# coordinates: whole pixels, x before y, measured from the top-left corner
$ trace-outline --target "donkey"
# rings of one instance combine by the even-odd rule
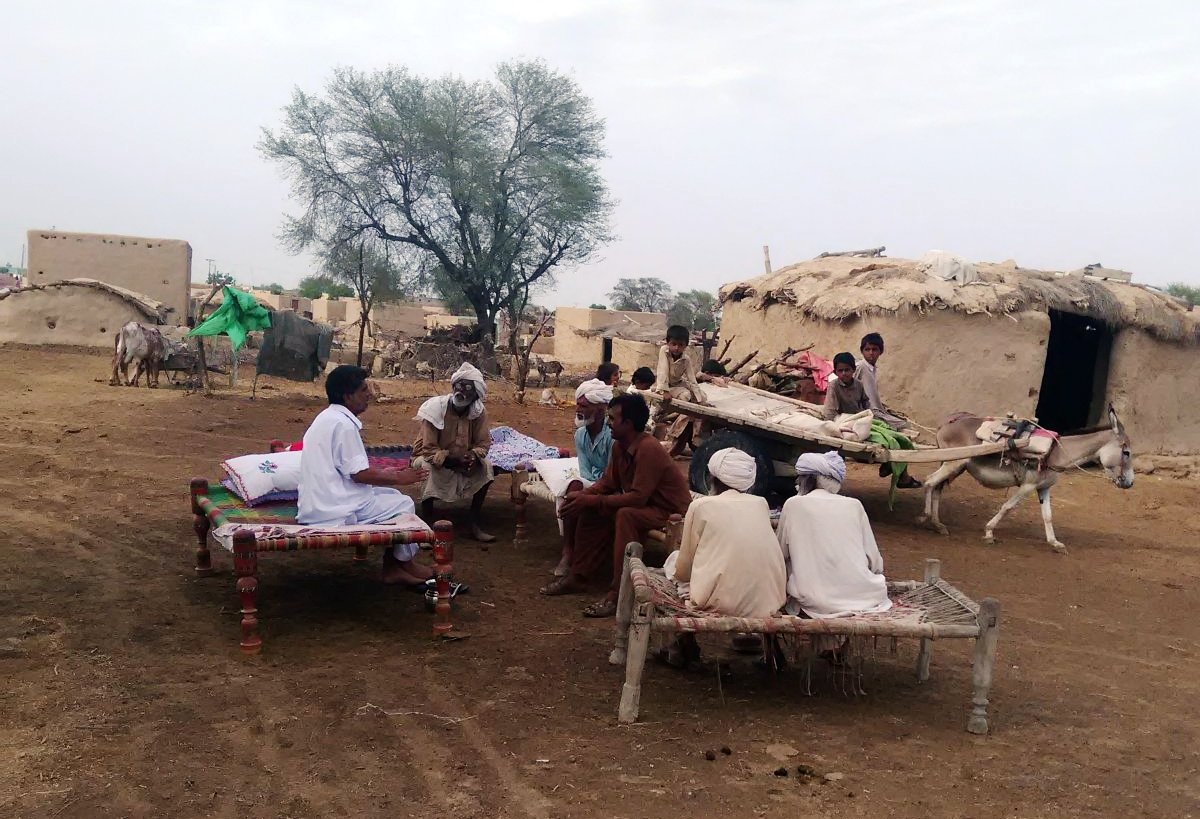
[[[925,514],[918,519],[942,534],[949,534],[939,517],[940,498],[945,486],[965,471],[985,487],[996,489],[1018,487],[1016,491],[985,525],[984,542],[995,543],[994,531],[1005,515],[1026,497],[1036,492],[1040,503],[1047,542],[1056,550],[1065,552],[1066,546],[1055,537],[1052,522],[1050,491],[1065,470],[1098,460],[1108,476],[1119,489],[1130,489],[1134,483],[1130,439],[1111,404],[1108,409],[1109,425],[1060,437],[1038,466],[1016,458],[1006,463],[999,454],[945,463],[925,480]],[[941,448],[966,446],[978,443],[976,432],[985,419],[974,415],[964,415],[953,418],[937,430],[937,443]]]

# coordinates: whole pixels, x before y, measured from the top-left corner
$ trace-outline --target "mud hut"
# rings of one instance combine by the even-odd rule
[[[729,353],[736,359],[753,351],[766,360],[788,347],[811,345],[826,358],[844,349],[858,354],[858,341],[867,332],[881,332],[888,343],[879,374],[886,400],[924,425],[935,426],[953,411],[970,410],[996,415],[1009,411],[1038,418],[1047,426],[1064,432],[1102,422],[1110,400],[1119,410],[1141,455],[1182,456],[1192,464],[1200,453],[1200,378],[1196,378],[1200,337],[1200,316],[1184,303],[1157,290],[1128,282],[1128,275],[1094,266],[1070,273],[1023,269],[1013,262],[968,264],[967,282],[941,279],[928,261],[833,256],[815,259],[721,288],[723,338],[736,337]]]
[[[116,332],[125,322],[134,321],[149,325],[161,325],[167,320],[168,312],[163,304],[142,294],[99,281],[88,279],[74,279],[49,284],[28,286],[16,291],[0,291],[0,342],[40,345],[55,344],[98,347],[112,349]]]

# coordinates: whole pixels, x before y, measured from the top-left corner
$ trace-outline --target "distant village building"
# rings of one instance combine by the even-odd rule
[[[656,367],[659,347],[664,343],[667,326],[666,314],[567,307],[559,307],[555,313],[555,333],[553,339],[553,356],[570,372],[582,373],[595,368],[600,363],[611,362],[620,366],[625,380],[637,367],[648,366],[652,369]],[[687,353],[698,363],[702,353],[692,346]]]
[[[31,230],[27,232],[28,252],[28,273],[23,285],[34,286],[75,279],[86,279],[103,282],[134,293],[141,294],[163,305],[168,324],[186,324],[189,314],[189,292],[191,273],[192,249],[186,241],[107,234],[81,233],[50,230]]]

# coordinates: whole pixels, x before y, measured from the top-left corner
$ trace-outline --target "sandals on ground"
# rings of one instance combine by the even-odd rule
[[[606,599],[591,604],[584,608],[582,613],[584,617],[593,618],[605,618],[615,616],[618,601]]]
[[[574,593],[580,590],[578,586],[574,583],[572,577],[569,575],[557,579],[539,589],[539,593],[546,596],[556,596]]]

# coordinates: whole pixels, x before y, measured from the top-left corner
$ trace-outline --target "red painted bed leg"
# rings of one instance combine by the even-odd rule
[[[241,605],[241,627],[242,635],[240,646],[244,654],[255,654],[260,650],[262,641],[258,634],[257,603],[258,580],[256,576],[257,570],[257,551],[255,539],[249,530],[237,530],[233,536],[234,564],[238,578],[236,586]]]
[[[196,559],[195,572],[201,576],[211,575],[214,571],[212,565],[208,539],[211,523],[199,506],[197,498],[201,496],[206,496],[209,490],[208,480],[203,479],[193,479],[190,483],[190,492],[193,517],[193,528],[198,540],[198,549],[196,553]]]
[[[450,621],[450,584],[453,568],[453,526],[449,521],[441,520],[434,524],[435,541],[433,548],[434,568],[438,598],[435,610],[435,622],[433,626],[433,634],[434,638],[447,636],[453,627]]]

